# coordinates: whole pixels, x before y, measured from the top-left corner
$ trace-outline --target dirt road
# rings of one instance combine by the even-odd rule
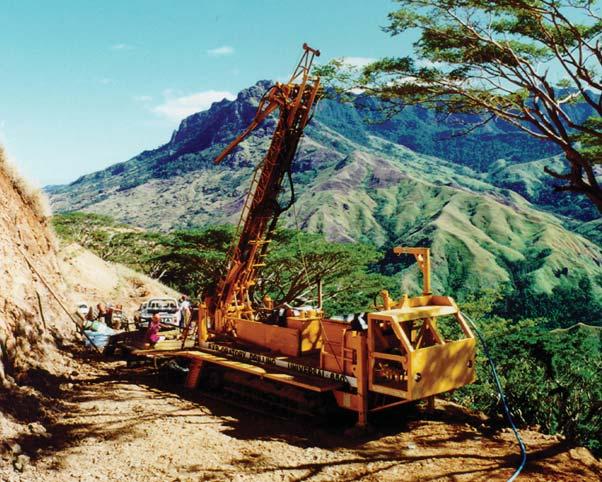
[[[378,421],[373,433],[353,437],[346,435],[347,425],[339,423],[322,426],[306,421],[277,419],[207,399],[200,391],[188,392],[163,382],[147,369],[126,369],[124,362],[94,362],[92,366],[81,362],[68,378],[54,380],[55,395],[62,400],[41,423],[31,423],[30,434],[6,443],[0,466],[0,481],[87,481],[110,480],[145,481],[349,481],[353,480],[382,481],[439,480],[444,481],[507,480],[518,460],[518,450],[511,433],[486,428],[480,420],[452,407],[440,408],[430,415],[416,411],[395,412]],[[556,438],[525,430],[523,434],[529,450],[529,463],[521,480],[553,481],[598,480],[602,467],[585,449],[571,449]]]

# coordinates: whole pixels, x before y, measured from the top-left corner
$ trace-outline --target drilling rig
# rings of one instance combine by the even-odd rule
[[[394,253],[413,255],[422,272],[423,288],[422,295],[393,300],[386,290],[381,293],[382,304],[363,317],[360,324],[326,317],[320,307],[280,307],[268,298],[253,300],[253,289],[259,278],[278,218],[295,201],[291,174],[295,155],[305,127],[321,94],[320,79],[311,75],[312,61],[321,53],[304,43],[302,57],[288,82],[274,84],[261,99],[255,116],[248,128],[229,144],[214,161],[219,164],[256,128],[270,115],[279,114],[268,153],[255,169],[236,232],[235,240],[228,254],[226,272],[217,285],[207,292],[199,309],[197,337],[194,349],[184,349],[184,341],[176,356],[190,359],[187,386],[225,391],[248,399],[250,392],[265,394],[265,401],[303,411],[306,407],[329,403],[357,412],[359,426],[367,424],[369,414],[409,402],[424,399],[465,385],[475,380],[475,338],[452,297],[432,295],[430,279],[430,251],[425,247],[395,248]],[[283,205],[281,199],[287,179],[291,184],[291,198]],[[454,327],[443,336],[439,325],[440,321]]]

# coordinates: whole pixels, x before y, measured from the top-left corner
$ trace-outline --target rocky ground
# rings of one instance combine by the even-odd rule
[[[148,481],[265,481],[438,480],[442,481],[507,480],[518,462],[518,448],[511,433],[506,429],[498,430],[483,422],[483,418],[439,401],[436,411],[430,414],[415,409],[388,413],[386,417],[375,421],[374,430],[367,434],[348,436],[348,422],[335,422],[325,425],[306,420],[281,420],[206,398],[200,390],[186,391],[178,384],[168,383],[149,368],[126,369],[124,362],[83,359],[79,353],[69,359],[71,374],[62,378],[43,376],[30,379],[30,385],[42,389],[47,397],[41,399],[24,393],[11,409],[12,416],[29,423],[28,432],[2,443],[0,463],[0,481],[86,481],[109,480]],[[602,466],[586,449],[569,447],[559,438],[528,430],[522,432],[529,452],[529,462],[520,480],[553,481],[599,480]]]

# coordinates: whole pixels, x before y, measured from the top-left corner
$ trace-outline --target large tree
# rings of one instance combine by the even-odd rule
[[[602,79],[598,70],[602,64],[601,36],[602,21],[594,0],[498,0],[396,0],[401,7],[388,15],[389,22],[385,29],[391,35],[418,33],[412,56],[382,59],[354,71],[338,60],[322,69],[322,73],[333,78],[340,88],[358,88],[387,100],[400,101],[405,105],[420,104],[448,113],[481,113],[481,123],[496,118],[501,119],[537,138],[555,143],[563,152],[568,163],[564,173],[546,169],[547,173],[558,180],[556,189],[586,195],[602,213],[602,190],[600,176],[600,156],[590,148],[582,148],[582,140],[591,145],[599,145],[602,134],[600,130],[602,111]],[[577,119],[569,105],[578,101],[587,103],[593,114],[589,119]]]

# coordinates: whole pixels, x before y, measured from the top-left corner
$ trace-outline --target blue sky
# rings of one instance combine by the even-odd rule
[[[386,22],[386,14],[396,7],[391,0],[290,0],[154,1],[146,0],[64,1],[3,0],[0,18],[0,142],[23,174],[40,185],[69,182],[81,175],[130,158],[142,151],[164,144],[185,115],[208,107],[213,100],[232,95],[261,79],[282,79],[288,77],[305,41],[322,51],[322,63],[336,57],[372,58],[409,52],[410,42],[402,37],[391,38],[380,29]]]

